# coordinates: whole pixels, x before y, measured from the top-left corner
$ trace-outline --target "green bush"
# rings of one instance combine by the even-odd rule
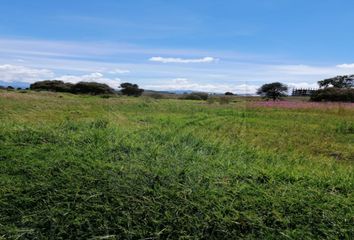
[[[199,92],[193,92],[189,94],[187,94],[181,98],[188,100],[207,100],[209,96],[207,93]]]
[[[46,80],[44,81],[39,81],[34,83],[30,85],[30,89],[33,90],[41,91],[42,90],[46,91],[63,92],[71,92],[72,90],[73,84],[69,83],[64,83],[63,81],[55,80]]]
[[[115,93],[113,89],[111,88],[106,84],[99,83],[95,82],[79,82],[72,87],[72,92],[75,93],[79,93],[96,95],[103,94],[113,94]]]
[[[325,101],[330,101],[349,102],[354,102],[354,89],[352,88],[336,88],[330,87],[332,88],[328,88],[320,89],[314,92],[311,96],[311,101],[318,101],[316,102]]]
[[[32,90],[41,91],[41,90],[57,92],[70,92],[76,94],[90,94],[94,95],[105,94],[115,94],[115,91],[106,84],[99,83],[95,82],[79,82],[75,84],[70,83],[66,83],[62,81],[56,80],[46,80],[44,81],[39,81],[34,83],[30,85],[30,89]]]
[[[132,96],[138,97],[141,96],[144,91],[144,89],[140,89],[138,85],[137,84],[127,83],[123,83],[119,86],[121,87],[121,92],[123,95]]]

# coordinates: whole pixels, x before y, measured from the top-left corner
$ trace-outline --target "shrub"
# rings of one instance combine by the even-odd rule
[[[225,92],[225,95],[235,95],[231,92]]]
[[[30,85],[30,89],[33,90],[41,91],[42,90],[46,91],[63,92],[71,92],[72,90],[73,84],[69,83],[64,83],[63,81],[55,80],[46,80],[44,81],[39,81],[34,83]]]
[[[106,84],[99,83],[95,82],[80,82],[72,86],[72,93],[99,95],[100,94],[113,94],[115,93],[113,89],[111,88]]]
[[[32,90],[41,91],[41,90],[57,92],[70,92],[76,94],[80,93],[87,94],[91,94],[95,95],[102,94],[113,94],[116,92],[111,88],[105,84],[94,82],[80,82],[75,84],[69,83],[64,83],[63,81],[55,80],[46,80],[44,81],[39,81],[34,83],[30,85],[30,89]]]
[[[121,91],[123,95],[131,96],[135,96],[136,97],[141,96],[144,91],[144,89],[140,89],[138,85],[136,84],[127,83],[123,83],[119,86],[122,88]]]
[[[354,102],[354,89],[352,88],[339,88],[329,87],[331,88],[320,89],[314,92],[310,97],[311,101],[331,101],[350,102]]]
[[[195,93],[192,93],[197,95],[200,96],[201,99],[203,100],[207,100],[209,96],[209,94],[208,93],[199,92]]]
[[[192,100],[207,100],[209,96],[207,93],[199,92],[193,92],[189,94],[186,94],[183,98],[183,99]]]

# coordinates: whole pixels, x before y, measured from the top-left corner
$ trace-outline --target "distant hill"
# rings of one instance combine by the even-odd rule
[[[29,83],[19,82],[10,82],[0,81],[0,86],[5,86],[3,87],[11,86],[15,88],[27,88],[29,87]]]

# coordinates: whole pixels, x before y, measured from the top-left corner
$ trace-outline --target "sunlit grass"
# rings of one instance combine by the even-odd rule
[[[224,105],[211,103],[170,99],[156,100],[148,98],[107,98],[47,93],[10,93],[0,92],[0,237],[29,239],[88,239],[92,238],[125,239],[164,239],[168,238],[255,239],[350,239],[354,237],[354,175],[353,171],[354,139],[352,124],[354,120],[354,110],[350,108],[306,109],[251,107],[241,100]]]

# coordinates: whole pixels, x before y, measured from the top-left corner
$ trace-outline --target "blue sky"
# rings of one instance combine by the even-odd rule
[[[84,81],[100,81],[117,88],[119,83],[127,81],[137,83],[144,88],[160,90],[199,90],[217,92],[231,91],[241,93],[247,92],[251,93],[264,82],[281,81],[293,87],[315,87],[318,80],[336,75],[354,73],[354,49],[353,44],[354,0],[223,0],[103,0],[63,0],[59,1],[37,0],[2,0],[0,8],[0,85],[19,85],[24,86],[34,81],[46,79],[60,79],[71,82]]]

